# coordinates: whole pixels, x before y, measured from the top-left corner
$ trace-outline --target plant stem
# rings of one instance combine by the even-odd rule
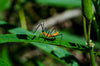
[[[91,19],[88,23],[88,37],[87,41],[88,43],[88,47],[90,44],[90,38],[91,26]]]
[[[94,57],[93,48],[91,48],[90,53],[90,54],[91,66],[95,66],[95,61]]]
[[[87,41],[87,34],[86,23],[85,17],[83,15],[83,25],[85,38]]]
[[[89,48],[92,48],[88,51],[90,51],[90,54],[91,66],[95,66],[95,63],[93,51],[93,45],[92,47],[93,44],[91,40],[90,42],[90,36],[91,28],[91,24],[93,16],[92,5],[92,0],[87,0],[82,0],[82,8],[83,14],[85,18],[85,19],[83,19],[84,21],[84,32],[87,43]],[[86,27],[85,20],[86,18],[86,21],[88,25],[88,33],[86,37]],[[93,1],[97,1],[95,0],[93,0]]]
[[[23,9],[20,9],[19,11],[19,15],[21,26],[23,29],[27,29],[27,27],[25,17]]]
[[[88,24],[88,37],[87,41],[88,45],[91,49],[90,50],[90,56],[91,66],[95,66],[95,62],[93,50],[93,47],[90,47],[90,38],[91,26],[91,21],[93,20],[90,20]]]

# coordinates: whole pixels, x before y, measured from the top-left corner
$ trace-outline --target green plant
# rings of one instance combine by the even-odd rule
[[[85,16],[83,17],[83,22],[85,23],[83,25],[84,25],[84,34],[85,34],[85,38],[86,38],[87,43],[88,47],[92,48],[90,49],[90,59],[91,59],[91,64],[92,66],[95,66],[95,59],[94,59],[94,54],[93,54],[94,51],[93,49],[94,48],[94,44],[91,42],[90,34],[91,34],[91,23],[92,23],[92,18],[95,21],[95,17],[93,18],[92,0],[82,0],[82,7],[83,8],[82,11],[83,11],[83,15]],[[97,10],[99,7],[97,7],[97,2],[98,2],[98,0],[93,0],[93,2],[96,2],[94,3],[95,6],[97,11],[99,10]],[[97,31],[97,36],[99,36],[99,32]],[[86,24],[87,24],[87,29],[86,29]],[[97,27],[96,29],[98,29]],[[88,34],[87,31],[88,31]],[[95,23],[96,24],[96,22]],[[85,18],[84,18],[85,17]],[[96,25],[97,26],[97,25]],[[99,38],[98,39],[99,39]]]
[[[40,56],[36,56],[33,58],[28,58],[28,61],[24,61],[17,55],[21,53],[21,50],[23,53],[23,49],[29,46],[31,46],[33,50],[33,48],[38,48],[42,50],[46,55],[50,56],[58,61],[63,64],[69,66],[67,65],[76,66],[83,66],[87,65],[82,63],[70,53],[65,49],[68,48],[72,50],[78,50],[85,53],[90,53],[91,65],[94,66],[95,66],[94,55],[99,57],[100,55],[100,54],[97,53],[99,52],[95,52],[94,49],[100,49],[100,41],[99,37],[97,39],[99,40],[95,42],[94,41],[92,42],[90,38],[91,30],[91,23],[95,31],[96,35],[98,36],[100,36],[99,33],[100,34],[98,30],[100,29],[98,20],[99,21],[98,17],[100,13],[99,12],[99,7],[96,7],[97,6],[99,6],[100,4],[97,3],[100,3],[99,0],[93,0],[94,5],[95,5],[96,11],[96,18],[92,10],[92,1],[90,0],[82,0],[82,4],[83,18],[83,23],[85,39],[81,37],[74,35],[67,33],[69,32],[61,31],[59,29],[59,32],[63,34],[63,38],[60,44],[60,37],[57,37],[55,41],[45,41],[42,38],[38,39],[39,35],[42,32],[37,32],[34,34],[30,31],[27,30],[28,28],[26,24],[26,20],[25,19],[26,13],[24,8],[21,8],[25,6],[21,6],[23,2],[24,4],[28,1],[26,0],[20,0],[22,1],[17,1],[17,7],[16,5],[18,11],[19,15],[18,15],[20,19],[21,28],[15,26],[3,21],[0,21],[0,26],[2,29],[0,30],[5,30],[6,33],[6,31],[12,34],[1,34],[0,37],[0,44],[5,46],[1,47],[3,48],[0,48],[2,50],[0,54],[1,58],[0,59],[0,66],[13,66],[12,64],[13,60],[20,64],[22,65],[20,66],[28,66],[26,65],[33,66],[44,66],[44,64],[43,64]],[[53,5],[59,6],[71,7],[80,7],[81,5],[81,1],[79,0],[77,0],[73,3],[69,3],[75,0],[59,0],[57,4],[55,0],[38,0],[34,0],[38,3],[45,4],[45,5],[47,4],[51,5],[53,2]],[[13,45],[12,46],[13,42],[19,43],[20,41],[21,43],[21,45],[17,47]],[[11,54],[9,55],[8,50],[8,48],[10,52],[11,50]],[[7,45],[5,44],[6,42],[7,44]],[[93,26],[95,25],[96,27]],[[67,5],[66,3],[67,1]],[[95,47],[94,45],[95,43]],[[10,58],[8,57],[10,56]],[[51,65],[53,65],[52,63]],[[25,43],[22,43],[23,42]]]

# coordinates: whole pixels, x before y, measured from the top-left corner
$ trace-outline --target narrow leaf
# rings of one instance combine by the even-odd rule
[[[36,0],[37,3],[47,5],[52,5],[50,6],[54,5],[53,6],[66,7],[80,7],[81,5],[81,0]]]
[[[9,58],[8,50],[6,46],[5,45],[2,49],[1,55],[0,55],[3,60],[6,61],[9,66],[12,66]],[[0,66],[1,66],[1,65],[0,64]]]

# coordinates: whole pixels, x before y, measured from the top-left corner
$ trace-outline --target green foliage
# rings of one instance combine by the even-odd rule
[[[4,28],[6,32],[7,31],[9,32],[13,34],[4,34],[0,35],[0,45],[1,43],[12,42],[25,42],[23,46],[26,46],[26,43],[28,47],[28,44],[27,43],[31,44],[32,47],[32,45],[34,46],[41,49],[42,50],[47,54],[51,56],[61,62],[69,64],[72,66],[86,66],[84,65],[78,61],[75,57],[63,48],[59,48],[58,46],[72,49],[83,50],[86,52],[90,52],[90,57],[93,58],[93,54],[94,54],[93,47],[92,49],[85,44],[86,42],[86,40],[84,38],[73,35],[68,33],[63,32],[59,32],[63,34],[63,38],[62,41],[60,36],[56,37],[56,40],[52,41],[47,41],[43,38],[39,38],[40,32],[38,32],[34,34],[31,32],[27,30],[20,28],[18,28],[12,25],[2,21],[0,21],[0,27]],[[32,0],[35,1],[37,3],[45,5],[49,5],[51,6],[53,5],[59,7],[57,6],[62,7],[68,8],[71,7],[81,7],[81,0]],[[93,16],[92,9],[92,4],[91,0],[82,0],[82,5],[83,13],[86,19],[88,20],[92,20],[92,14]],[[0,66],[12,66],[12,65],[9,59],[8,47],[7,46],[3,46],[0,56],[1,57],[0,62]],[[21,62],[20,59],[18,56],[13,56],[16,57],[17,61],[23,65],[28,66],[26,65],[33,66],[36,62],[36,66],[38,65],[39,66],[44,66],[41,62],[41,61],[36,59],[34,60],[33,58],[27,63],[24,62],[24,65],[22,60]],[[9,9],[9,11],[13,12],[15,8],[16,4],[20,7],[25,7],[21,5],[26,5],[26,2],[28,2],[28,0],[22,0],[15,3],[17,1],[13,1],[12,4],[13,5],[15,6],[10,8],[12,9]],[[9,0],[1,0],[0,3],[1,7],[0,5],[0,11],[1,11],[6,8],[7,8],[7,6],[9,2]],[[99,9],[100,7],[96,7],[100,5],[99,2],[100,4],[99,0],[93,0],[96,10],[97,14],[96,15],[100,14],[100,13]],[[90,30],[91,26],[89,26],[88,33],[89,36],[87,37],[89,38],[87,41],[88,45],[90,42],[89,43],[90,37]],[[98,27],[94,27],[95,31],[96,29],[97,36],[99,36],[99,31],[98,33],[99,28]],[[100,46],[100,44],[96,42],[95,43],[95,47],[97,50]],[[95,25],[93,26],[97,25],[96,20],[95,18],[93,25]],[[9,16],[6,18],[10,19],[9,17],[12,17],[8,15]],[[43,9],[44,12],[47,12],[45,11],[47,10]],[[23,23],[23,18],[19,19],[22,20]],[[94,53],[98,56],[100,56],[96,53]],[[34,9],[33,12],[34,10],[34,14],[36,13]],[[13,13],[8,12],[8,13],[12,14]],[[94,63],[94,61],[91,62],[93,62],[92,66]],[[17,50],[15,48],[15,50],[13,52]],[[35,4],[34,1],[33,4]],[[35,6],[33,5],[32,5],[33,7]],[[29,9],[30,10],[32,11],[33,10]],[[22,26],[24,25],[22,24],[21,24]],[[16,55],[15,53],[17,52],[13,53]],[[98,1],[98,3],[96,2]],[[19,5],[20,2],[20,6]],[[98,20],[97,22],[99,22]],[[95,59],[91,59],[93,60]],[[26,7],[25,8],[26,10]],[[24,20],[25,22],[25,19]],[[99,37],[98,38],[99,40]]]
[[[37,40],[38,36],[40,33],[35,33],[36,37],[37,37],[36,40],[34,39],[34,40],[31,40],[34,35],[32,34],[33,33],[21,28],[14,28],[14,29],[9,29],[9,32],[13,33],[13,35],[10,35],[8,34],[8,35],[1,35],[1,40],[3,39],[3,38],[2,38],[3,36],[8,36],[8,39],[6,37],[4,37],[5,40],[1,41],[1,42],[5,42],[6,41],[7,42],[8,41],[14,42],[15,41],[15,42],[18,42],[20,40],[20,42],[22,42],[25,41],[26,42],[27,41],[27,42],[34,41],[34,42],[41,42],[41,43],[54,44],[54,45],[59,45],[64,47],[68,47],[68,48],[86,49],[86,45],[85,44],[86,41],[83,38],[70,34],[69,33],[61,32],[63,34],[63,39],[61,40],[62,41],[62,44],[60,44],[59,40],[60,40],[60,37],[57,37],[57,40],[55,42],[48,42],[48,41],[44,42],[43,39],[39,39]],[[16,37],[17,36],[17,34],[24,34],[24,35],[27,35],[27,37],[26,36],[27,40],[24,38],[23,39],[20,39],[18,37]],[[100,46],[97,42],[95,48],[99,48]],[[3,23],[5,24],[5,22],[0,22],[1,24],[0,25],[3,25]],[[85,47],[85,48],[82,48]],[[8,39],[10,39],[8,40]],[[12,39],[14,39],[12,40]],[[9,25],[9,24],[8,25]],[[3,26],[2,26],[3,27]],[[7,40],[6,39],[7,39]],[[24,40],[23,40],[24,39]],[[41,40],[42,40],[42,41]]]
[[[12,34],[0,35],[0,43],[11,42],[29,42],[33,45],[37,47],[50,54],[54,56],[55,57],[59,58],[60,61],[66,63],[68,63],[72,65],[76,64],[76,66],[80,66],[77,64],[81,64],[77,59],[68,52],[65,50],[52,45],[47,45],[50,44],[59,45],[59,40],[55,40],[57,41],[52,43],[53,42],[39,42],[42,40],[36,40],[38,39],[34,40],[36,39],[31,40],[34,35],[30,32],[24,29],[18,28],[13,28],[15,29],[11,29],[8,31],[14,34]],[[62,46],[67,47],[73,48],[72,47],[68,42],[61,40],[66,43],[63,44],[62,42]],[[37,38],[38,38],[37,35],[38,34],[35,34]],[[70,59],[65,59],[68,58]],[[46,44],[47,43],[49,44]],[[76,46],[75,47],[76,49]]]
[[[0,66],[12,66],[8,64],[4,59],[0,58]]]
[[[61,32],[63,35],[63,40],[65,40],[69,42],[78,44],[86,46],[85,45],[85,39],[81,37],[70,34],[69,33]]]
[[[3,21],[0,21],[0,26],[8,23],[5,22]]]
[[[76,59],[74,58],[76,57],[74,57],[69,53],[65,50],[52,45],[48,45],[48,44],[61,45],[60,44],[58,39],[59,39],[58,37],[57,40],[54,42],[53,43],[48,41],[46,42],[45,40],[45,42],[41,42],[42,39],[38,40],[37,39],[35,40],[36,39],[31,40],[34,35],[30,32],[24,29],[18,28],[13,28],[15,29],[11,29],[8,31],[14,34],[12,34],[0,35],[0,43],[11,42],[31,42],[31,44],[39,48],[52,55],[58,58],[60,59],[58,60],[62,60],[60,61],[74,65],[76,64],[76,66],[79,66],[77,65],[81,63]],[[61,46],[71,48],[73,48],[74,45],[74,49],[75,48],[80,49],[84,49],[80,46],[82,45],[74,44],[72,43],[73,45],[70,45],[72,44],[67,42],[72,42],[69,40],[71,40],[71,37],[68,41],[62,40],[62,42]],[[35,34],[37,38],[38,38],[37,34]],[[66,37],[65,34],[64,37]],[[68,58],[70,59],[65,59]],[[49,43],[47,44],[45,43]],[[87,48],[83,48],[85,49]]]
[[[1,58],[4,59],[1,61],[4,62],[4,66],[12,66],[9,58],[8,50],[7,47],[5,46],[2,49],[0,56]],[[3,66],[3,63],[0,62],[1,65],[0,66]],[[1,60],[1,59],[0,59]],[[4,60],[4,61],[3,60]],[[6,63],[5,63],[6,62]]]
[[[68,47],[68,48],[76,48],[81,50],[82,49],[83,50],[87,48],[86,46],[84,43],[83,45],[82,44],[80,45],[80,43],[78,43],[79,41],[78,42],[72,42],[72,41],[70,41],[72,38],[75,38],[75,37],[72,37],[72,38],[67,37],[67,39],[66,40],[64,40],[65,38],[63,38],[63,40],[61,40],[61,44],[60,44],[60,38],[57,38],[56,41],[44,41],[44,39],[38,39],[38,35],[36,35],[37,36],[36,39],[32,40],[36,42],[47,43],[47,44],[59,45],[64,47]],[[15,28],[15,29],[12,29],[8,31],[15,34],[20,34],[23,33],[23,34],[28,34],[28,33],[31,34],[31,33],[28,32],[28,31],[20,28],[18,28],[19,29]],[[68,36],[69,35],[63,34],[64,35],[64,37]],[[69,39],[68,41],[67,39]],[[84,46],[85,48],[83,48]],[[82,42],[85,43],[85,42]],[[65,36],[66,35],[66,36]],[[77,38],[76,38],[77,39]],[[80,39],[80,38],[79,38]],[[76,41],[76,40],[75,41]],[[82,45],[82,46],[81,46]]]
[[[95,8],[96,10],[96,14],[99,15],[100,15],[100,6],[99,8],[100,4],[100,0],[92,0]]]
[[[8,8],[9,4],[9,0],[0,0],[0,12],[6,8]]]
[[[92,26],[96,34],[98,41],[100,40],[99,37],[100,39],[99,34],[99,27],[96,21],[96,19],[97,18],[93,17],[92,24]]]
[[[62,60],[62,62],[68,63],[73,65],[76,64],[76,66],[79,66],[79,63],[81,66],[81,64],[75,57],[65,50],[56,46],[52,45],[49,45],[41,43],[31,42],[31,44],[39,48],[48,53],[53,54],[51,55],[55,56],[61,60]]]
[[[32,42],[33,40],[31,40],[31,37],[29,37],[29,39],[28,39],[27,35],[25,35],[25,38],[23,34],[21,35],[19,34],[19,35],[16,35],[16,34],[5,34],[5,35],[0,35],[0,43],[5,43],[5,42]],[[33,35],[29,35],[29,36],[33,36]],[[21,38],[19,36],[21,36]],[[24,38],[23,37],[24,37]]]
[[[81,0],[36,0],[37,3],[48,5],[53,5],[63,7],[81,7]]]
[[[87,20],[91,20],[93,15],[92,8],[92,4],[91,0],[82,0],[82,8],[83,14],[86,18]]]
[[[88,22],[85,24],[84,25],[85,29],[86,28],[86,25],[87,24],[88,29],[87,27],[88,31],[87,29],[88,33],[85,33],[85,37],[87,42],[88,47],[90,47],[91,48],[89,52],[90,54],[90,56],[91,66],[95,66],[94,52],[94,46],[93,46],[91,41],[90,43],[91,38],[90,40],[91,28],[91,24],[93,15],[92,10],[92,0],[82,0],[82,4],[83,10],[82,9],[83,13],[83,17],[84,15],[86,20],[87,18],[86,22]],[[84,28],[84,32],[86,32],[86,29],[85,30]],[[90,46],[91,44],[92,46],[93,47]],[[86,34],[87,34],[87,35],[86,36]]]
[[[96,32],[99,43],[100,43],[100,6],[99,8],[100,4],[100,0],[92,0],[96,11],[95,15],[93,19],[93,24],[95,32]]]
[[[72,43],[68,43],[67,41],[62,40],[62,41],[61,45],[58,38],[57,40],[52,42],[53,41],[44,41],[44,39],[38,39],[38,37],[36,37],[36,38],[32,40],[32,39],[34,35],[30,35],[20,34],[7,34],[5,35],[0,35],[0,43],[11,42],[35,42],[44,43],[56,45],[69,48],[73,48],[81,50],[84,50],[89,49],[87,47],[83,45],[83,46],[76,44]]]

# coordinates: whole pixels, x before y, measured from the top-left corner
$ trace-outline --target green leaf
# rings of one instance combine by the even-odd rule
[[[70,48],[84,49],[84,48],[82,48],[82,46],[86,48],[85,41],[83,38],[80,38],[81,37],[74,36],[67,33],[61,32],[63,34],[63,39],[61,40],[61,37],[57,37],[57,39],[56,42],[53,42],[53,43],[52,42],[45,42],[45,43],[49,43],[49,44],[61,45],[65,47],[69,47]],[[11,29],[9,29],[9,32],[13,33],[13,34],[28,34],[28,35],[33,35],[32,32],[30,32],[24,29],[21,29],[21,28],[16,28],[14,27],[14,29],[11,28]],[[1,25],[1,27],[5,27],[5,25],[4,25],[2,23],[0,25]],[[37,32],[37,33],[34,34],[39,35],[40,33]],[[35,40],[39,42],[39,39]],[[62,43],[60,44],[60,39]],[[12,26],[11,24],[8,28],[9,28],[10,26]],[[43,41],[42,42],[43,43]],[[83,45],[81,46],[81,45]],[[9,24],[8,25],[9,25]],[[2,25],[3,25],[3,26]],[[6,25],[7,26],[7,25]],[[43,40],[43,39],[42,39]],[[15,41],[15,40],[14,40]],[[41,41],[41,40],[40,41]]]
[[[46,41],[44,42],[44,39],[41,39],[39,40],[39,39],[36,39],[36,40],[35,39],[33,41],[35,41],[35,42],[37,41],[42,43],[53,44],[53,45],[59,45],[64,47],[68,47],[68,48],[86,49],[86,48],[89,48],[85,45],[85,41],[82,40],[82,38],[81,38],[81,41],[80,41],[80,38],[77,38],[78,37],[72,36],[72,37],[70,37],[71,35],[68,34],[62,33],[64,36],[63,39],[61,40],[61,43],[60,43],[60,40],[61,38],[60,37],[57,37],[56,41],[53,41],[53,42],[52,41]],[[21,29],[21,28],[15,28],[15,29],[9,30],[9,32],[14,33],[14,34],[21,34],[22,33],[22,34],[32,34],[31,32],[30,33],[26,30],[25,29]],[[35,34],[37,36],[38,33]],[[81,43],[81,42],[83,42]],[[38,37],[37,37],[38,38]],[[80,42],[80,43],[79,42]],[[83,48],[84,47],[84,48]]]
[[[9,3],[9,0],[0,0],[0,12],[6,8],[8,8],[9,4],[8,6]]]
[[[38,36],[29,34],[7,34],[3,35],[4,34],[0,35],[0,43],[11,42],[36,42],[43,43],[56,45],[68,48],[74,48],[82,50],[86,50],[87,46],[86,48],[82,48],[86,46],[81,47],[80,45],[80,49],[78,44],[69,43],[66,41],[62,40],[62,41],[61,45],[59,39],[57,39],[54,41],[44,41],[44,39],[38,39]],[[34,39],[32,38],[35,37]],[[16,31],[15,30],[15,32],[16,32]],[[32,41],[32,39],[33,39],[33,40]]]
[[[45,44],[41,43],[31,42],[31,44],[37,47],[50,54],[60,59],[61,61],[62,59],[62,62],[68,63],[74,65],[72,64],[76,64],[76,66],[82,65],[81,64],[75,57],[65,50],[56,46],[52,45]]]
[[[0,58],[0,66],[10,66],[4,59]]]
[[[36,2],[40,4],[49,5],[53,6],[54,4],[54,6],[65,7],[81,7],[81,0],[36,0]]]
[[[0,21],[0,26],[6,24],[8,24],[6,23],[8,22]]]
[[[24,35],[22,34],[23,35],[17,34],[19,35],[13,34],[7,34],[3,35],[4,34],[0,35],[0,43],[11,42],[31,42],[34,41],[29,39],[32,37],[30,37],[28,39],[28,35]],[[33,35],[29,35],[30,36],[34,36]]]
[[[45,52],[47,52],[53,55],[53,56],[55,56],[61,60],[62,60],[62,62],[65,62],[65,63],[70,63],[70,64],[76,63],[77,65],[78,66],[78,63],[77,63],[78,61],[69,53],[66,50],[63,50],[64,49],[58,48],[58,47],[52,45],[44,44],[44,43],[42,44],[42,43],[31,42],[35,40],[32,40],[30,41],[30,40],[27,40],[21,37],[21,39],[19,39],[16,35],[16,34],[6,34],[6,35],[0,35],[1,38],[0,38],[0,41],[5,41],[5,42],[17,42],[18,41],[19,42],[29,41],[32,45],[35,45],[37,47],[45,51]],[[69,58],[67,61],[66,58]],[[26,33],[25,31],[24,33]],[[21,34],[19,34],[21,36]],[[18,28],[19,29],[19,28]],[[18,34],[17,34],[18,35]],[[23,34],[22,34],[23,35]],[[30,35],[29,35],[30,36]],[[31,35],[32,36],[32,35]],[[7,39],[7,40],[6,40]],[[38,41],[37,41],[38,42]]]
[[[56,42],[55,43],[52,43],[52,42],[45,42],[45,43],[49,43],[50,44],[60,45],[64,47],[68,47],[69,48],[83,49],[83,47],[86,48],[85,42],[87,42],[84,40],[85,39],[71,34],[73,34],[65,33],[65,32],[59,32],[63,34],[62,45],[61,44],[59,44],[59,40],[61,39],[59,37],[57,37],[58,41],[57,44],[55,44]],[[6,29],[9,28],[8,30],[9,30],[9,32],[13,33],[13,34],[26,34],[31,36],[33,36],[33,33],[26,30],[25,29],[21,29],[21,28],[16,28],[13,25],[8,24],[6,22],[0,21],[0,27],[2,27]],[[95,43],[95,48],[99,48],[100,46],[99,43],[96,42],[94,42]],[[37,32],[37,33],[35,33],[35,35],[39,35],[40,33]],[[6,24],[6,26],[9,26],[5,28],[5,24]],[[26,41],[25,39],[24,41]],[[20,40],[23,41],[23,40]],[[65,42],[63,43],[63,42]],[[13,26],[13,27],[12,26]],[[9,28],[10,27],[10,28]],[[43,40],[43,39],[42,39]],[[28,40],[27,40],[28,41]],[[39,41],[39,40],[38,40]],[[42,42],[43,43],[43,42]]]
[[[30,32],[27,30],[20,28],[15,28],[8,31],[14,34],[28,34],[33,35],[32,32]]]
[[[65,32],[61,32],[63,35],[63,40],[65,40],[69,42],[78,44],[86,46],[85,45],[85,39],[81,37],[70,34],[66,32],[65,34]]]
[[[5,45],[2,49],[1,54],[0,55],[3,60],[9,65],[7,66],[12,66],[9,58],[8,50],[6,46]],[[0,64],[0,66],[1,66],[1,65]]]

